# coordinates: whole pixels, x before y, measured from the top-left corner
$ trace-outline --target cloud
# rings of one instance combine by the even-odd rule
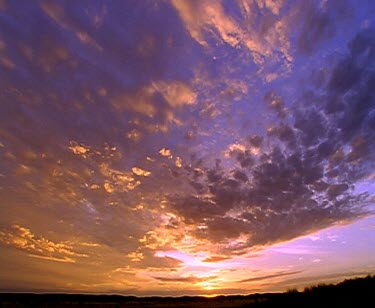
[[[163,148],[159,150],[159,154],[162,156],[166,157],[170,157],[172,156],[171,151],[172,150],[165,148]]]
[[[46,1],[41,1],[40,5],[45,14],[47,15],[62,27],[74,32],[79,41],[86,44],[89,44],[94,47],[100,51],[102,51],[103,48],[97,44],[93,38],[89,34],[82,30],[69,18],[70,16],[65,14],[65,8],[55,3]]]
[[[111,168],[108,163],[101,163],[100,166],[100,172],[105,178],[103,186],[106,191],[110,193],[115,192],[113,191],[118,191],[122,192],[132,190],[141,185],[141,181],[137,180],[133,177],[132,173]],[[137,168],[134,170],[132,170],[134,174],[146,176],[147,171]]]
[[[147,171],[137,167],[133,167],[132,170],[132,171],[135,175],[142,176],[146,177],[150,175],[152,173],[149,171]]]
[[[259,281],[275,278],[292,275],[297,274],[302,272],[304,271],[297,271],[283,272],[284,271],[274,274],[267,275],[256,277],[245,279],[238,281],[240,283],[254,282]]]
[[[181,168],[182,166],[182,159],[179,157],[177,157],[175,161],[175,165],[177,168]]]
[[[131,122],[137,126],[137,129],[132,129],[127,135],[128,138],[137,141],[140,135],[138,130],[142,130],[148,133],[154,133],[160,130],[166,133],[171,125],[181,125],[182,123],[175,114],[183,108],[197,103],[197,95],[188,83],[177,80],[167,82],[160,80],[158,81],[153,81],[148,85],[134,89],[129,89],[111,99],[111,103],[114,109],[120,112],[134,112],[134,116],[143,116],[138,120]]]
[[[175,282],[190,283],[194,284],[210,280],[211,280],[218,277],[217,276],[201,277],[197,277],[193,275],[191,275],[187,277],[165,277],[153,276],[153,278],[162,282]]]
[[[290,288],[291,285],[295,285],[297,287],[305,286],[309,286],[319,284],[322,280],[332,283],[336,283],[342,281],[343,279],[347,279],[354,278],[362,276],[363,277],[367,276],[369,273],[373,272],[374,269],[371,265],[368,269],[364,270],[357,270],[345,272],[334,273],[330,273],[313,276],[306,276],[295,278],[291,278],[286,280],[282,282],[282,286],[283,285]]]
[[[41,264],[49,266],[47,275],[53,279],[64,272],[52,267],[75,266],[72,275],[80,276],[80,282],[102,279],[101,289],[115,284],[118,291],[145,279],[144,288],[153,288],[157,283],[150,276],[193,280],[180,260],[156,257],[155,251],[179,251],[193,255],[201,252],[198,263],[205,271],[230,262],[219,262],[263,247],[342,222],[346,223],[366,215],[367,194],[357,194],[356,182],[367,178],[374,165],[373,67],[367,63],[374,63],[373,31],[368,26],[349,43],[347,54],[335,54],[310,78],[305,73],[325,59],[328,49],[337,45],[326,41],[339,30],[335,16],[346,14],[338,9],[332,14],[331,2],[288,3],[281,1],[251,1],[152,1],[146,5],[141,1],[100,3],[26,2],[21,6],[9,1],[0,1],[1,17],[0,66],[1,83],[0,90],[0,187],[5,214],[0,216],[0,224],[13,227],[1,230],[1,243],[6,249],[6,258],[36,266],[30,276],[36,277]],[[104,275],[127,265],[139,273],[130,284],[119,272],[115,280]],[[306,41],[300,32],[310,27],[313,32],[304,34],[312,41]],[[180,271],[178,276],[164,275],[169,269]],[[311,8],[312,18],[307,16],[302,7]],[[325,44],[320,55],[312,53]],[[85,239],[80,243],[75,237]]]
[[[215,255],[217,256],[213,255],[215,256],[210,256],[202,260],[202,262],[214,263],[224,261],[229,259],[231,258],[227,256],[223,256]]]
[[[330,15],[328,11],[318,7],[314,6],[312,2],[306,2],[302,4],[301,11],[306,12],[303,22],[301,30],[300,35],[297,40],[297,46],[300,52],[307,53],[311,52],[316,46],[320,41],[328,39],[334,35],[335,27],[334,21],[332,20],[333,16]]]
[[[91,150],[89,148],[81,144],[77,144],[76,142],[72,141],[69,143],[71,144],[68,148],[76,155],[80,155],[85,158],[86,158],[86,154]]]
[[[351,12],[353,9],[349,1],[332,2],[328,1],[319,3],[311,1],[307,1],[296,4],[295,10],[299,16],[298,20],[294,20],[294,22],[299,24],[293,26],[300,31],[299,32],[296,42],[297,51],[304,54],[310,54],[318,48],[323,42],[333,38],[335,34],[339,31],[338,26],[338,22],[346,21],[351,16]]]
[[[272,109],[277,112],[278,117],[283,118],[286,116],[287,108],[286,109],[285,104],[283,101],[281,97],[272,92],[268,92],[265,96],[265,101],[269,106]]]
[[[156,110],[153,98],[155,94],[155,90],[150,87],[144,87],[136,90],[134,94],[127,92],[123,96],[112,99],[112,103],[115,108],[120,111],[126,109],[142,114],[148,117],[153,118],[156,114],[157,110]]]
[[[8,232],[4,231],[0,231],[0,243],[10,246],[29,253],[30,256],[53,261],[75,263],[78,258],[85,258],[89,257],[88,255],[74,250],[72,243],[66,242],[54,242],[43,237],[34,235],[30,229],[17,225],[12,225],[12,229]]]
[[[282,5],[281,1],[272,2],[268,1],[259,1],[251,4],[246,1],[239,1],[238,8],[242,14],[240,23],[234,17],[227,13],[223,4],[219,1],[191,1],[187,2],[175,0],[171,2],[177,11],[191,37],[204,47],[210,48],[209,37],[213,36],[219,41],[237,49],[244,48],[248,50],[254,62],[263,68],[266,59],[270,59],[278,57],[277,53],[281,52],[288,63],[292,60],[289,43],[286,36],[286,31],[284,23],[277,18],[280,9]],[[255,23],[257,10],[263,16],[273,15],[273,18],[268,19],[270,23],[267,28],[263,27],[262,31],[257,31]]]
[[[375,77],[375,70],[367,65],[375,60],[374,30],[365,29],[350,42],[348,53],[332,68],[330,78],[317,92],[324,93],[317,105],[310,102],[314,97],[305,96],[303,103],[293,107],[287,114],[280,116],[280,112],[285,108],[282,98],[273,93],[266,96],[266,101],[278,116],[278,123],[268,129],[268,136],[250,137],[247,144],[234,143],[228,146],[225,164],[231,166],[233,170],[223,169],[219,163],[214,167],[202,167],[203,173],[197,178],[190,169],[191,185],[197,193],[192,195],[176,194],[168,196],[170,207],[182,220],[193,228],[191,235],[223,246],[224,250],[241,251],[246,247],[271,244],[291,239],[332,225],[338,222],[348,222],[368,214],[366,207],[370,201],[366,193],[355,193],[353,189],[357,181],[369,175],[374,166],[375,144],[374,114],[375,115],[373,88]],[[230,245],[233,240],[242,237],[247,238],[246,242],[239,245]],[[260,149],[256,153],[251,151],[252,147]],[[339,108],[330,108],[335,103]]]
[[[142,252],[131,252],[127,254],[127,257],[133,262],[140,262],[144,257]]]
[[[185,105],[192,105],[196,103],[197,98],[197,94],[186,84],[182,82],[178,81],[174,81],[170,83],[160,82],[153,83],[152,87],[156,90],[163,95],[164,98],[171,107],[181,107]]]

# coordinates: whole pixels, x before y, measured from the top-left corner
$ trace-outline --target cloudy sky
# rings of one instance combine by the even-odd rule
[[[0,1],[0,291],[98,292],[142,295],[223,294],[281,291],[320,282],[334,282],[349,277],[375,273],[375,96],[375,2],[370,0],[235,0],[19,1]]]

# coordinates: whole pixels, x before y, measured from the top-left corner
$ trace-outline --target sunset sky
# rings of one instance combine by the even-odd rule
[[[375,0],[230,0],[20,1],[0,0],[0,291],[109,293],[170,296],[187,295],[241,294],[279,291],[375,273]]]

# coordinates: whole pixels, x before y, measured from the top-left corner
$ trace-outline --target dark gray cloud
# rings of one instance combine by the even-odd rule
[[[287,110],[284,102],[282,98],[275,93],[273,92],[269,92],[265,95],[264,100],[269,107],[276,112],[279,118],[284,118],[286,115]]]
[[[304,54],[309,54],[316,50],[322,42],[328,40],[334,36],[337,30],[337,23],[350,17],[351,15],[351,6],[348,1],[328,1],[324,3],[319,3],[315,1],[304,1],[299,3],[298,11],[303,16],[300,20],[301,24],[300,27],[295,27],[299,29],[299,34],[297,38],[296,45],[298,51]]]
[[[268,135],[264,137],[256,136],[249,137],[249,145],[233,147],[229,153],[235,167],[230,173],[222,168],[223,163],[217,163],[215,167],[202,167],[205,177],[200,176],[198,194],[193,196],[170,196],[171,208],[189,224],[199,224],[199,228],[194,233],[195,237],[203,238],[216,243],[228,243],[227,249],[242,251],[244,247],[268,244],[293,238],[331,225],[339,221],[349,221],[357,219],[367,213],[366,207],[369,203],[368,194],[355,192],[356,182],[371,174],[374,167],[375,143],[374,117],[375,113],[375,100],[373,92],[375,76],[375,68],[369,64],[375,62],[375,50],[374,29],[364,29],[349,44],[349,51],[331,70],[330,80],[315,91],[322,97],[318,102],[313,95],[311,103],[308,95],[301,95],[304,101],[297,106],[292,108],[287,117],[280,117],[280,112],[284,107],[282,99],[273,93],[266,95],[265,101],[278,115],[279,122],[268,130]],[[241,235],[247,237],[246,243],[230,245],[230,241],[238,239]],[[250,147],[259,147],[259,154],[252,153]],[[332,103],[341,108],[331,108]]]

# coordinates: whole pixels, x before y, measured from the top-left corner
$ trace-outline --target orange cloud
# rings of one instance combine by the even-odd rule
[[[149,171],[147,171],[137,167],[133,167],[132,170],[132,171],[135,175],[142,176],[146,177],[150,175],[152,173]]]
[[[166,157],[171,157],[172,155],[172,154],[170,150],[171,149],[163,148],[159,151],[159,153],[160,155]]]
[[[0,232],[0,242],[6,245],[28,252],[30,256],[54,261],[63,262],[75,263],[77,258],[87,258],[89,255],[78,252],[73,249],[73,244],[69,242],[54,242],[43,237],[34,235],[30,229],[14,224],[11,232]]]
[[[281,52],[287,61],[292,61],[289,42],[286,36],[286,28],[284,22],[275,18],[274,27],[269,26],[263,34],[256,26],[256,14],[257,8],[270,11],[277,18],[284,1],[271,1],[267,0],[257,1],[240,1],[239,6],[243,15],[242,16],[244,23],[239,24],[236,20],[226,13],[220,1],[210,1],[206,0],[200,1],[186,1],[172,0],[172,4],[179,14],[185,26],[191,37],[204,47],[210,47],[206,37],[213,34],[222,42],[227,44],[234,48],[246,48],[250,53],[255,63],[260,66],[265,65],[265,59],[270,58],[278,57],[277,53]]]
[[[122,171],[116,169],[110,168],[108,163],[102,163],[100,166],[100,171],[104,177],[106,177],[105,183],[103,185],[104,189],[109,193],[112,193],[116,191],[126,191],[134,189],[142,183],[135,179],[130,172]],[[136,171],[140,171],[140,169]]]
[[[77,142],[73,141],[70,142],[69,150],[70,150],[76,155],[82,156],[82,157],[86,158],[88,153],[90,152],[90,148],[89,147],[82,144],[78,144]]]
[[[162,94],[164,98],[171,107],[181,107],[185,105],[192,105],[196,103],[197,98],[197,94],[186,84],[182,82],[178,81],[174,81],[170,83],[162,82],[157,82],[152,84],[152,87]]]
[[[188,84],[178,81],[173,81],[168,83],[163,81],[156,81],[139,89],[132,93],[123,93],[125,94],[112,100],[112,105],[119,110],[125,109],[133,111],[152,118],[157,114],[158,110],[156,107],[157,94],[162,96],[168,104],[170,108],[180,108],[186,105],[192,105],[196,103],[197,99],[197,95]]]
[[[40,6],[44,13],[48,16],[58,24],[64,28],[73,32],[76,36],[79,41],[85,44],[88,44],[96,48],[97,50],[102,51],[103,49],[90,35],[80,29],[71,21],[66,17],[65,13],[64,8],[57,4],[52,2],[45,1],[40,2]]]

